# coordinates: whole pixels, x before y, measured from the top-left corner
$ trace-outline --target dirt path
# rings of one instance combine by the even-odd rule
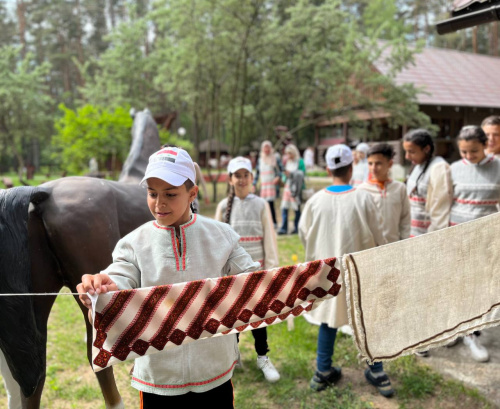
[[[443,375],[452,377],[462,382],[466,385],[475,388],[496,407],[500,408],[500,326],[482,331],[480,338],[481,342],[488,350],[490,354],[490,360],[486,363],[479,363],[473,360],[469,353],[469,349],[460,340],[455,346],[451,347],[438,348],[430,351],[429,357],[425,358],[419,358],[424,362]]]

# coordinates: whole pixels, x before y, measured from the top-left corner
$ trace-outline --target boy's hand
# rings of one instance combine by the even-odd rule
[[[114,291],[119,290],[117,286],[111,279],[107,274],[100,274],[92,275],[86,274],[82,276],[82,282],[78,284],[76,288],[78,293],[80,293],[79,298],[83,305],[84,305],[88,308],[91,308],[91,302],[90,298],[86,294],[87,292],[92,295],[93,294],[98,294],[105,293],[109,291]]]

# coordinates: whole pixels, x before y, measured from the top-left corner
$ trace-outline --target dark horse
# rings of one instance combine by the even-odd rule
[[[65,285],[74,293],[83,274],[95,274],[110,264],[112,250],[119,239],[153,217],[146,204],[146,190],[138,185],[144,173],[149,155],[160,148],[157,127],[148,111],[136,113],[132,130],[133,139],[130,153],[118,182],[88,177],[67,177],[43,184],[38,187],[23,187],[0,190],[0,293],[57,293]],[[56,296],[0,296],[0,309],[3,315],[0,325],[0,346],[13,377],[20,386],[23,408],[35,409],[39,408],[45,377],[46,359],[47,321]],[[96,373],[107,408],[124,408],[111,369]],[[83,313],[87,328],[87,357],[91,359],[92,328],[88,321],[87,309],[75,298]]]

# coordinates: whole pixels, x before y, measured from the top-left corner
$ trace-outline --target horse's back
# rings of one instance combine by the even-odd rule
[[[64,275],[69,281],[70,288],[80,282],[82,274],[96,274],[112,262],[111,254],[118,240],[139,226],[152,218],[147,206],[146,191],[138,185],[117,182],[89,177],[69,177],[50,182],[42,185],[51,189],[51,196],[39,206],[50,241],[60,263]]]

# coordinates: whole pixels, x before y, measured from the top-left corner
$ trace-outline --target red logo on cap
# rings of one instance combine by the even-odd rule
[[[169,149],[162,149],[164,150],[160,150],[157,154],[157,155],[164,154],[170,154],[176,156],[177,156],[177,152]]]

